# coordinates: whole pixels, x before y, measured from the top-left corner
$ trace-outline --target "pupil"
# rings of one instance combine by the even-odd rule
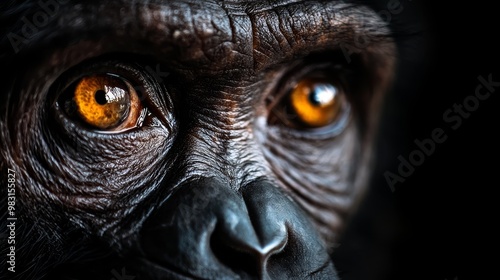
[[[334,86],[330,85],[326,85],[322,84],[323,85],[318,85],[313,88],[309,95],[309,101],[315,106],[321,106],[326,105],[330,103],[334,100],[336,93],[336,89]]]
[[[106,94],[104,90],[99,90],[95,92],[95,99],[98,104],[103,105],[107,103]]]

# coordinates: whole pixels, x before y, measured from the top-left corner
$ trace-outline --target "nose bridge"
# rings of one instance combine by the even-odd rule
[[[226,238],[225,243],[232,247],[252,255],[263,265],[271,255],[280,252],[286,245],[288,237],[285,221],[278,216],[274,216],[271,212],[266,212],[270,209],[262,209],[258,212],[259,205],[254,205],[252,200],[246,201],[243,196],[242,203],[238,209],[229,208],[224,206],[217,215],[221,226],[219,234]]]
[[[182,158],[178,159],[183,162],[186,169],[184,173],[195,174],[205,177],[210,177],[215,176],[226,181],[231,189],[238,190],[242,186],[260,177],[269,176],[270,172],[270,168],[263,154],[252,123],[242,117],[246,113],[237,111],[225,112],[231,115],[233,119],[238,119],[237,122],[220,124],[214,121],[219,115],[211,115],[205,111],[194,114],[187,140],[182,143],[183,149]]]
[[[264,190],[260,192],[258,189],[252,189],[255,182],[242,188],[241,192],[248,212],[248,216],[259,241],[260,247],[258,252],[262,258],[267,258],[271,255],[280,252],[286,245],[288,238],[288,233],[287,218],[283,212],[279,211],[278,207],[271,207],[268,201],[277,202],[272,189]],[[274,186],[269,184],[268,187],[275,188]]]
[[[270,169],[255,138],[251,129],[229,131],[214,133],[213,131],[200,127],[196,135],[190,136],[191,139],[183,152],[183,156],[180,160],[185,163],[181,165],[184,167],[183,173],[191,174],[195,174],[201,177],[210,177],[214,176],[223,180],[230,189],[238,190],[243,186],[256,179],[270,174]]]

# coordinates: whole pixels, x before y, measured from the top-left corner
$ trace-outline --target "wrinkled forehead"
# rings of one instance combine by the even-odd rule
[[[175,61],[185,65],[193,64],[199,67],[214,70],[220,69],[245,68],[256,70],[264,68],[279,61],[308,54],[313,51],[337,48],[342,43],[350,42],[357,37],[370,38],[369,44],[376,44],[388,36],[389,32],[384,23],[375,12],[364,6],[350,4],[339,1],[307,1],[303,0],[261,1],[218,1],[180,0],[148,1],[95,1],[83,4],[74,4],[69,1],[56,7],[57,11],[50,16],[48,25],[37,33],[37,40],[48,40],[58,38],[70,39],[73,37],[98,39],[101,49],[122,40],[123,48],[140,49],[149,48],[157,54],[175,54]],[[32,7],[34,12],[41,7]]]

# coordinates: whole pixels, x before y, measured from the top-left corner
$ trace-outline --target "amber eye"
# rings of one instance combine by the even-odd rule
[[[346,101],[340,87],[324,79],[303,79],[294,87],[289,97],[290,104],[295,114],[302,124],[308,127],[315,128],[326,126],[336,121],[341,114]]]
[[[136,126],[142,109],[141,103],[136,92],[130,83],[126,80],[118,76],[110,74],[97,74],[80,78],[69,91],[64,102],[64,108],[68,114],[75,115],[88,125],[96,129],[114,131],[128,129]]]

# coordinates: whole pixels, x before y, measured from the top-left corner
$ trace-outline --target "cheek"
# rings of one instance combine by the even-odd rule
[[[335,243],[343,228],[347,217],[352,212],[363,191],[365,183],[358,186],[358,177],[361,172],[362,166],[368,164],[361,159],[362,150],[359,136],[355,125],[349,125],[344,132],[333,139],[311,143],[306,143],[302,141],[284,141],[277,137],[268,137],[273,141],[280,141],[279,144],[268,145],[264,151],[264,155],[269,163],[274,174],[283,188],[290,191],[292,196],[311,219],[329,246]]]
[[[18,183],[19,195],[26,205],[26,209],[48,209],[59,206],[64,207],[65,212],[60,215],[53,215],[46,219],[51,221],[65,215],[82,225],[101,230],[113,223],[117,217],[122,217],[136,206],[129,203],[141,199],[151,186],[163,176],[164,172],[158,172],[168,163],[161,158],[160,154],[168,149],[169,138],[159,131],[151,129],[145,139],[132,135],[128,138],[114,139],[99,138],[83,131],[78,132],[61,124],[49,128],[53,120],[32,131],[26,133],[19,146],[11,145],[11,149],[18,149],[20,158],[20,174]],[[64,129],[59,130],[61,125]]]

